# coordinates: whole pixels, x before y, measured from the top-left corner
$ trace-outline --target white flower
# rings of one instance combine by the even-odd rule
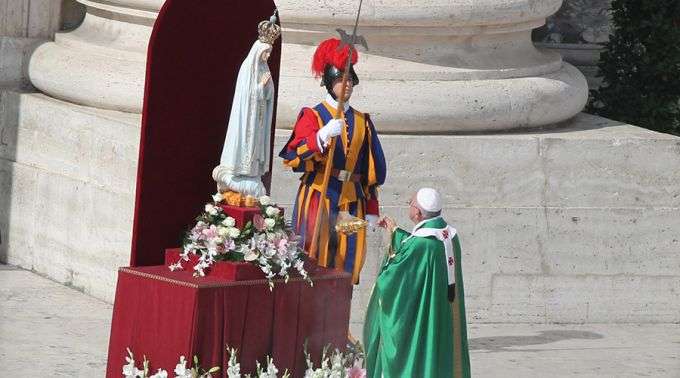
[[[216,215],[218,212],[217,208],[214,205],[210,204],[206,204],[205,207],[204,211],[211,215]]]
[[[212,196],[212,197],[215,203],[219,203],[223,201],[224,199],[224,198],[221,193],[217,193],[213,195]]]
[[[227,368],[227,372],[228,378],[241,378],[240,371],[240,364],[236,364],[235,366],[231,366]]]
[[[278,370],[274,364],[272,358],[268,357],[267,360],[267,365],[266,376],[269,378],[277,378]]]
[[[288,276],[288,274],[287,272],[291,264],[285,261],[281,261],[280,266],[279,276],[284,277]]]
[[[259,199],[260,204],[263,206],[267,206],[267,205],[271,204],[271,199],[270,197],[265,195],[266,196],[261,196]]]
[[[276,254],[276,250],[273,246],[269,245],[268,245],[264,252],[264,254],[267,258],[271,258],[275,256]]]
[[[181,356],[179,362],[176,366],[174,370],[174,372],[176,376],[175,378],[192,378],[191,370],[186,367],[187,362],[185,358],[185,356]]]
[[[266,218],[264,221],[265,225],[266,225],[267,229],[271,230],[272,229],[275,227],[276,222],[275,220],[270,218]]]
[[[209,263],[205,261],[199,261],[194,267],[195,272],[192,274],[196,277],[204,277],[205,273],[204,269],[208,268],[210,264],[211,263]],[[201,260],[205,260],[205,255],[201,255]]]
[[[249,262],[257,260],[259,256],[256,250],[247,250],[244,255],[244,260]]]
[[[265,256],[261,256],[258,258],[258,262],[261,266],[261,268],[265,273],[269,272],[270,266],[269,268],[269,263],[266,257]]]
[[[128,356],[124,358],[128,364],[124,365],[123,368],[122,373],[125,378],[136,378],[144,372],[136,368],[135,363],[134,357],[132,353],[129,348],[127,348]]]
[[[123,366],[123,368],[122,373],[125,378],[134,378],[137,376],[138,370],[134,365],[134,361],[132,361],[128,364]]]
[[[171,271],[180,270],[183,268],[181,261],[178,262],[169,266],[169,268]]]
[[[241,232],[240,231],[238,228],[233,227],[228,229],[230,238],[234,239],[239,237]]]
[[[233,227],[237,224],[236,223],[235,219],[231,217],[227,217],[222,221],[222,225],[226,226],[227,227]]]
[[[229,348],[228,351],[230,353],[230,357],[228,362],[228,366],[227,373],[228,378],[241,378],[240,371],[240,363],[237,362],[237,354],[236,349],[232,348]]]
[[[277,215],[280,213],[280,209],[272,206],[268,206],[265,211],[267,216],[272,217]]]
[[[194,247],[193,243],[189,243],[185,245],[182,252],[183,255],[187,255],[194,250],[195,246]]]
[[[336,350],[332,357],[332,370],[339,373],[345,371],[343,361],[342,355],[340,352]]]
[[[168,372],[162,369],[158,369],[158,372],[155,374],[150,376],[149,378],[168,378]]]

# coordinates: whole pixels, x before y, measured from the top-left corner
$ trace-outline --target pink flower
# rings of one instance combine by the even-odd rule
[[[355,366],[347,370],[347,372],[348,378],[366,378],[366,370]]]
[[[207,225],[203,222],[199,222],[192,228],[191,233],[191,238],[195,240],[197,240],[200,236]]]
[[[227,252],[235,249],[235,243],[232,239],[228,239],[224,244],[225,251]]]
[[[211,225],[210,228],[202,230],[202,234],[204,235],[206,239],[211,239],[217,237],[218,235],[217,229],[215,225]]]
[[[284,238],[281,239],[273,241],[276,246],[279,255],[283,255],[284,257],[288,252],[288,240]]]
[[[202,230],[193,229],[191,232],[190,239],[195,241],[199,239],[201,235],[201,232]]]
[[[264,231],[266,228],[265,219],[259,214],[255,214],[253,218],[253,224],[257,231]]]

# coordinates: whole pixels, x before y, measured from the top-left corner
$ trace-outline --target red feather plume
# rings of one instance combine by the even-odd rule
[[[337,49],[340,44],[340,40],[335,38],[330,38],[320,43],[315,52],[312,63],[312,71],[317,78],[322,76],[325,66],[328,64],[335,66],[338,70],[344,70],[349,53],[350,45],[346,45],[341,49]],[[352,47],[352,57],[351,64],[353,65],[357,63],[358,59],[358,53],[356,49]]]

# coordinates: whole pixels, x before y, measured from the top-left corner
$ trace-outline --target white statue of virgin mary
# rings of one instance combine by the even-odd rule
[[[280,27],[275,24],[276,19],[274,15],[270,20],[261,22],[259,26],[259,39],[255,41],[248,55],[243,62],[239,71],[224,145],[219,165],[213,171],[212,175],[217,184],[218,192],[233,191],[257,197],[266,195],[266,189],[261,180],[261,176],[268,172],[270,163],[271,128],[274,100],[274,86],[267,62],[271,52],[273,43],[280,33]]]

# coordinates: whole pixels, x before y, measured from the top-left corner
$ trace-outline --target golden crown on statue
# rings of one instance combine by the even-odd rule
[[[267,22],[267,20],[263,21],[258,24],[258,32],[259,36],[258,38],[261,42],[273,45],[276,39],[280,36],[281,32],[280,26],[276,24],[277,18],[275,13]]]

